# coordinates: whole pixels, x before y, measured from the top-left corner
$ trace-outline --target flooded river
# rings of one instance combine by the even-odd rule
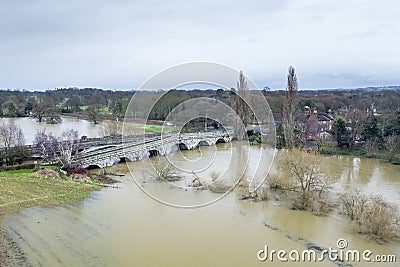
[[[239,199],[238,193],[234,191],[213,204],[198,208],[186,209],[173,207],[162,204],[147,196],[138,186],[142,187],[161,196],[165,194],[181,199],[205,199],[214,193],[207,190],[198,191],[175,188],[168,183],[146,181],[145,172],[148,165],[145,161],[128,163],[139,184],[134,183],[126,165],[121,163],[111,168],[112,172],[126,175],[117,178],[120,182],[116,188],[105,188],[93,194],[91,198],[71,205],[48,208],[32,208],[5,218],[4,227],[26,254],[27,259],[35,266],[289,266],[277,260],[261,262],[257,258],[257,253],[267,245],[270,250],[305,250],[311,243],[320,247],[337,249],[337,239],[344,238],[348,242],[348,249],[370,250],[375,254],[395,254],[400,261],[400,244],[396,242],[378,244],[364,236],[353,233],[353,225],[344,217],[336,213],[323,217],[314,216],[309,212],[296,211],[289,209],[281,202],[273,200],[254,202]],[[329,157],[331,173],[337,178],[337,187],[349,187],[382,194],[389,200],[400,206],[400,167],[375,160],[343,156]],[[202,160],[215,154],[220,158],[225,156],[223,147],[229,144],[218,144],[219,150],[209,146],[202,148]],[[338,266],[336,262],[327,260],[311,264],[302,262],[290,262],[295,266]],[[197,157],[198,151],[185,151],[176,156],[193,159]],[[350,263],[354,266],[377,266],[375,262]],[[392,262],[381,266],[398,266]],[[253,146],[250,150],[259,148]]]
[[[40,130],[46,129],[47,134],[51,132],[55,135],[60,135],[63,131],[73,129],[78,131],[79,136],[98,137],[103,137],[102,124],[94,124],[86,120],[70,117],[62,117],[62,122],[58,124],[48,124],[44,122],[40,123],[36,121],[36,119],[29,117],[24,117],[22,118],[0,118],[0,124],[4,122],[12,121],[21,128],[24,134],[26,144],[32,144],[35,137],[36,133]]]

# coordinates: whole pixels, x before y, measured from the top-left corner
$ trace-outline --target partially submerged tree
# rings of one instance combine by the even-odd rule
[[[51,102],[42,100],[41,102],[37,103],[34,107],[32,111],[34,119],[35,118],[36,118],[38,122],[42,122],[45,118],[47,123],[54,124],[61,122],[60,111],[58,107],[54,105],[53,104],[51,100],[49,101]]]
[[[47,101],[43,101],[38,103],[37,103],[34,107],[32,111],[33,115],[33,117],[37,119],[38,122],[42,122],[45,117],[46,117],[47,111],[47,110],[50,106]]]
[[[303,210],[312,207],[313,202],[321,200],[323,196],[330,188],[332,183],[332,179],[326,173],[323,169],[324,164],[322,162],[324,159],[314,154],[305,152],[297,149],[293,149],[288,151],[280,151],[277,158],[278,166],[289,178],[289,180],[281,183],[281,189],[294,192],[293,208]]]
[[[363,193],[361,191],[356,189],[357,190],[351,190],[340,194],[338,200],[339,200],[340,210],[341,213],[346,215],[350,217],[351,220],[356,220],[360,219],[365,209],[368,199],[368,197]]]
[[[101,119],[100,114],[97,108],[91,106],[87,109],[87,113],[89,120],[90,121],[94,123],[94,124],[98,124],[100,120]]]
[[[375,138],[371,138],[366,140],[364,148],[365,150],[366,155],[370,157],[374,157],[376,152],[377,152],[378,148],[378,140]]]
[[[246,79],[242,71],[240,71],[239,78],[237,85],[237,92],[235,92],[235,96],[232,105],[233,109],[240,120],[234,122],[234,126],[238,139],[242,140],[246,138],[246,128],[250,122],[252,111],[250,107],[251,101],[249,90]]]
[[[176,172],[172,164],[165,159],[166,158],[161,156],[156,158],[154,163],[153,165],[155,173],[151,174],[156,180],[163,181],[172,182],[180,180],[182,178]]]
[[[366,234],[373,238],[384,240],[389,240],[399,238],[400,234],[400,220],[398,207],[390,203],[381,197],[376,195],[363,193],[358,190],[350,190],[339,195],[339,202],[342,213],[350,217],[350,219],[356,221],[360,233]]]
[[[47,109],[46,116],[46,122],[52,124],[56,124],[61,122],[60,111],[57,107],[51,107]]]
[[[295,131],[294,133],[295,127],[294,117],[295,105],[295,101],[298,88],[297,77],[295,73],[295,68],[292,66],[290,66],[288,71],[287,80],[287,87],[285,93],[285,97],[283,113],[283,128],[285,139],[286,147],[290,149],[295,148]]]

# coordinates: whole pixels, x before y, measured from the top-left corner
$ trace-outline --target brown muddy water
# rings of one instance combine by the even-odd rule
[[[165,205],[151,198],[141,190],[140,186],[161,198],[173,195],[171,201],[179,200],[183,203],[198,203],[215,198],[216,194],[206,190],[190,190],[164,182],[152,182],[147,173],[148,161],[128,163],[138,183],[133,180],[125,164],[117,164],[109,170],[126,176],[117,177],[120,181],[116,188],[105,188],[93,194],[91,198],[72,205],[48,208],[32,208],[7,217],[4,222],[4,228],[22,249],[33,266],[289,266],[340,266],[338,262],[326,261],[312,263],[296,262],[284,263],[275,258],[273,262],[268,259],[264,262],[257,260],[257,253],[266,246],[271,250],[302,251],[313,245],[325,248],[337,249],[337,239],[344,238],[348,244],[347,249],[370,250],[375,254],[392,254],[397,256],[397,263],[348,262],[353,266],[397,266],[400,259],[400,243],[396,242],[378,244],[364,236],[353,233],[353,226],[348,219],[336,213],[323,217],[315,216],[308,212],[290,210],[281,202],[273,200],[258,202],[239,200],[238,194],[234,191],[214,203],[198,208],[178,208]],[[343,156],[329,157],[330,173],[337,178],[336,190],[341,187],[349,187],[382,194],[389,200],[400,206],[400,167],[375,160]],[[199,151],[176,152],[176,162],[189,159],[195,162],[201,177],[209,177],[212,172],[225,172],[223,161],[232,162],[232,155],[225,151],[230,146],[237,150],[237,143],[219,144],[217,149],[213,147],[203,147],[199,158]],[[202,164],[211,160],[216,154],[218,160],[203,172],[200,171]],[[180,185],[187,183],[194,177],[185,173]],[[263,148],[249,147],[250,153]]]

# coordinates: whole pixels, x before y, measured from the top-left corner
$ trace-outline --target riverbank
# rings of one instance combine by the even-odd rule
[[[396,153],[393,157],[391,161],[389,161],[389,159],[388,155],[382,152],[370,153],[369,154],[364,152],[365,151],[357,151],[337,150],[326,150],[321,152],[322,155],[339,155],[352,156],[364,158],[368,158],[379,159],[395,165],[400,165],[400,153]]]
[[[98,183],[68,180],[64,178],[53,178],[35,175],[32,170],[19,170],[15,171],[0,172],[0,266],[26,266],[25,258],[22,252],[15,245],[12,239],[8,238],[2,227],[3,218],[7,215],[18,212],[24,209],[37,206],[51,206],[65,204],[85,199],[90,196],[92,192],[98,190],[102,187]]]

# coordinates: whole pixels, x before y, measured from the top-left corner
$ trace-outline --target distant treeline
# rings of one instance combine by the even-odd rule
[[[53,90],[41,91],[0,90],[0,116],[7,117],[18,117],[31,115],[37,111],[51,107],[57,108],[51,112],[89,114],[93,116],[106,116],[122,117],[135,91],[115,91],[91,88],[62,88]],[[366,113],[375,109],[378,114],[394,114],[400,109],[400,90],[359,89],[349,90],[316,90],[298,91],[296,106],[299,114],[303,112],[304,106],[308,106],[321,112],[325,112],[331,109],[334,114],[345,115],[349,109],[357,109]],[[228,90],[173,90],[168,92],[151,111],[149,119],[164,120],[170,111],[179,104],[191,98],[202,97],[211,97],[219,100],[231,106],[234,94],[234,89]],[[281,121],[284,98],[284,91],[264,91],[263,92],[273,112],[276,121]],[[149,104],[153,101],[152,94],[162,94],[158,92],[149,92]],[[139,114],[141,107],[137,107]]]

